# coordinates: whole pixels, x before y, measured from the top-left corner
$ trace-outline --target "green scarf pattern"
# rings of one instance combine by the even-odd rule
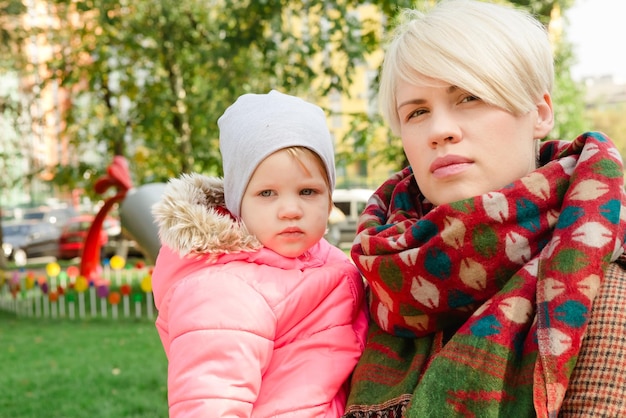
[[[358,234],[352,249],[352,258],[370,285],[370,327],[366,349],[354,373],[345,417],[495,417],[502,416],[555,417],[562,403],[590,316],[590,310],[608,265],[624,251],[626,220],[622,162],[618,151],[605,135],[595,132],[583,134],[573,141],[549,141],[542,143],[539,169],[498,191],[436,207],[423,200],[409,167],[393,176],[374,193],[359,221]]]

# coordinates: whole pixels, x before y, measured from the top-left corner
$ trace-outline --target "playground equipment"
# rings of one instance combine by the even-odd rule
[[[95,185],[95,191],[99,194],[103,194],[110,188],[114,186],[117,190],[116,194],[105,200],[104,204],[95,217],[87,235],[80,264],[80,274],[88,280],[94,278],[100,265],[100,233],[105,218],[116,203],[120,204],[120,215],[122,226],[141,247],[152,261],[156,259],[160,246],[157,228],[154,223],[150,207],[159,199],[166,184],[160,183],[153,183],[134,188],[130,176],[127,160],[121,156],[115,156],[107,169],[107,174],[98,179]]]
[[[140,318],[145,315],[153,320],[154,308],[151,281],[151,268],[140,261],[133,268],[127,264],[123,257],[115,255],[102,267],[100,258],[101,250],[100,235],[104,221],[113,206],[118,202],[122,227],[141,247],[146,257],[154,262],[160,248],[157,226],[153,222],[151,207],[162,195],[165,184],[153,183],[134,188],[131,183],[127,160],[117,155],[107,169],[107,174],[96,180],[95,191],[101,195],[113,186],[117,193],[105,200],[104,204],[95,216],[87,234],[79,267],[69,266],[65,272],[57,262],[47,264],[45,274],[28,271],[14,271],[10,277],[0,272],[0,310],[7,310],[19,315],[49,318],[119,318]]]
[[[155,260],[161,245],[158,235],[158,230],[151,213],[151,206],[161,198],[165,187],[165,183],[150,183],[129,190],[120,205],[119,210],[121,222],[123,227],[141,247],[149,258],[153,261]]]

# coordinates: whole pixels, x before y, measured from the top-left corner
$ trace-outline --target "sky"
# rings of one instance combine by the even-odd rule
[[[573,78],[577,80],[590,76],[612,75],[616,81],[626,83],[626,49],[624,45],[626,41],[626,0],[575,0],[574,6],[567,10],[566,17],[569,21],[566,36],[573,45],[575,54],[578,62],[571,69]]]

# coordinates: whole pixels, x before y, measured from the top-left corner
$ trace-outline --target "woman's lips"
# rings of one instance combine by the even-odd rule
[[[454,155],[447,155],[447,156],[438,158],[430,165],[430,170],[433,175],[438,178],[442,178],[458,174],[469,168],[473,161],[465,157]]]

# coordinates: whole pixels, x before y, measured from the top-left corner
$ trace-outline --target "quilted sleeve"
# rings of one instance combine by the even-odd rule
[[[243,281],[232,275],[216,274],[210,276],[200,274],[182,281],[172,294],[169,307],[168,398],[171,418],[182,417],[228,416],[249,417],[260,389],[262,376],[270,360],[273,349],[276,322],[274,314],[262,296]]]

